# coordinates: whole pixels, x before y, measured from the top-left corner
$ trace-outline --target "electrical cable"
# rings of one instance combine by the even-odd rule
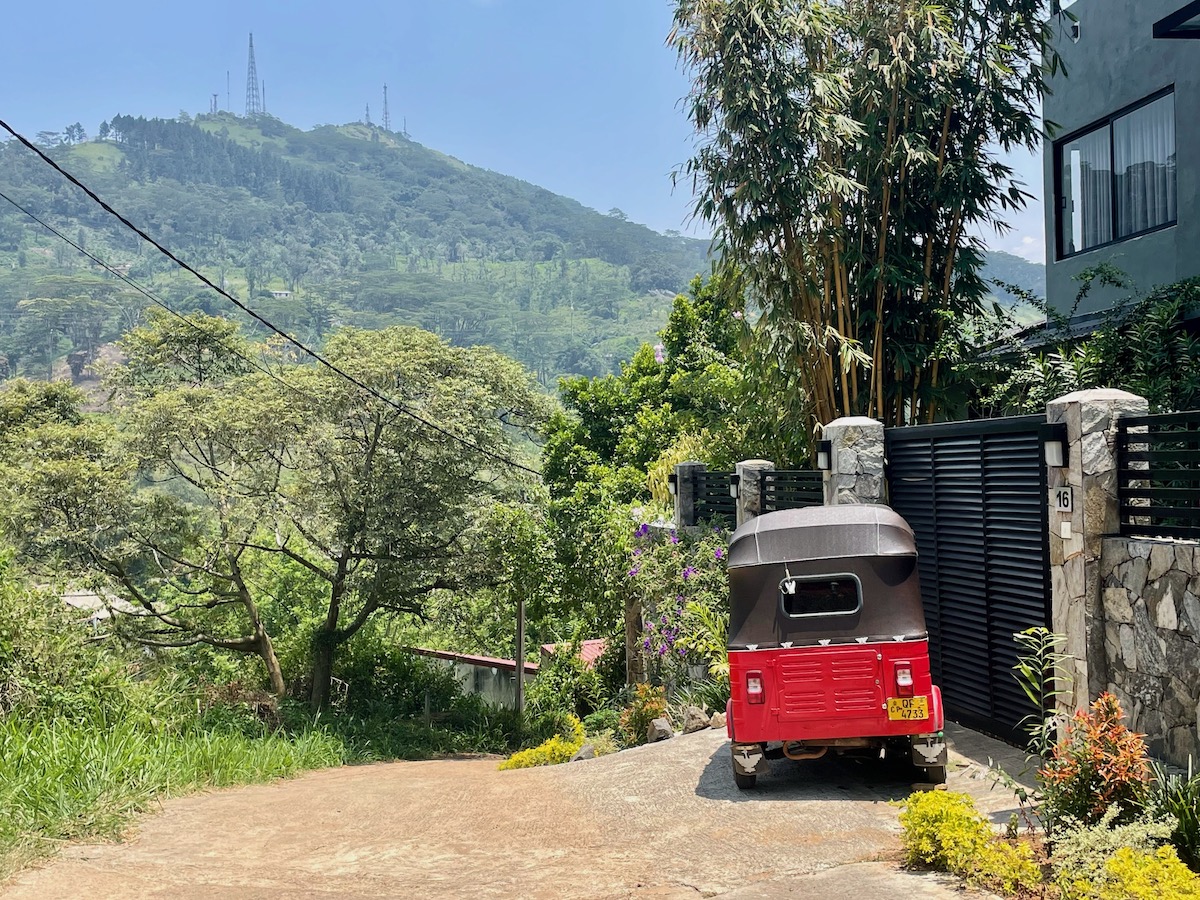
[[[364,383],[284,331],[216,284],[201,272],[179,258],[171,251],[113,208],[73,174],[65,169],[38,147],[0,118],[0,126],[18,141],[78,188],[105,211],[174,263],[268,329],[281,337],[318,363],[356,387],[451,440],[505,465],[541,477],[540,472],[502,455],[489,450],[430,421]]]
[[[109,273],[129,285],[152,302],[205,337],[214,341],[261,373],[266,375],[292,391],[309,400],[315,399],[298,387],[281,378],[274,372],[228,343],[218,338],[185,315],[179,312],[140,283],[124,274],[77,243],[0,190],[0,197],[35,222]]]

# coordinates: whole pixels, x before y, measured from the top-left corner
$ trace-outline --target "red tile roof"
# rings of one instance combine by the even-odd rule
[[[587,669],[593,668],[605,649],[607,642],[603,639],[591,639],[582,641],[579,645],[578,654]],[[546,644],[541,647],[542,656],[550,657],[555,653],[559,644]],[[569,646],[567,643],[561,646]]]

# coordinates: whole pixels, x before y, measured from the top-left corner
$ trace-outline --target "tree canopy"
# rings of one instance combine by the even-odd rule
[[[271,628],[307,628],[312,649],[306,679],[315,708],[328,704],[334,654],[374,616],[391,613],[421,615],[432,593],[497,586],[514,575],[493,554],[498,506],[519,506],[532,489],[525,473],[503,462],[521,455],[520,432],[546,420],[551,403],[519,365],[486,348],[452,348],[432,334],[411,328],[338,331],[326,345],[326,358],[385,397],[383,401],[323,367],[290,363],[270,347],[249,345],[230,325],[201,316],[197,328],[157,314],[123,343],[129,361],[114,375],[120,428],[74,413],[18,430],[12,441],[10,531],[33,555],[69,566],[136,610],[117,619],[130,638],[164,646],[198,644],[260,655],[277,694],[286,687],[272,642]],[[263,587],[266,568],[288,566],[302,588],[291,595],[303,608],[283,614]]]
[[[962,0],[934,3],[910,0],[677,0],[673,41],[693,78],[688,109],[702,144],[683,172],[695,182],[697,214],[714,225],[725,258],[740,268],[762,310],[758,378],[775,383],[774,395],[812,429],[840,415],[868,414],[893,425],[933,419],[942,403],[961,321],[978,312],[987,289],[979,275],[985,249],[973,229],[1001,223],[1002,211],[1023,204],[1026,194],[998,151],[1038,145],[1038,109],[1048,34],[1043,0]]]

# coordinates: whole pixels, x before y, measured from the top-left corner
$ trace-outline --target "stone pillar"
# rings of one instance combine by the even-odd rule
[[[877,420],[865,417],[843,417],[825,425],[823,429],[823,438],[831,443],[830,459],[831,469],[825,474],[824,483],[825,505],[886,503],[886,482],[884,472],[884,425]]]
[[[676,477],[674,520],[677,529],[696,526],[696,519],[695,501],[696,497],[696,480],[699,473],[706,472],[707,468],[706,464],[695,461],[686,461],[675,466],[674,470]]]
[[[736,509],[736,525],[740,527],[744,522],[761,515],[761,486],[763,473],[775,470],[774,463],[766,460],[754,459],[737,463],[735,469],[739,479]]]
[[[1108,688],[1105,642],[1105,621],[1100,570],[1103,536],[1119,532],[1116,462],[1116,418],[1121,414],[1146,414],[1148,407],[1147,399],[1114,388],[1073,392],[1047,404],[1047,422],[1067,424],[1068,456],[1066,467],[1048,467],[1048,483],[1052,497],[1056,488],[1073,487],[1072,512],[1057,512],[1052,505],[1048,513],[1052,599],[1052,629],[1067,638],[1065,650],[1074,660],[1072,691],[1060,703],[1063,712],[1074,711]]]

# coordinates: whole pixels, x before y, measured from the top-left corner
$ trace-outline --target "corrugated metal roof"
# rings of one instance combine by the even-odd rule
[[[494,658],[489,656],[466,654],[423,648],[404,648],[409,652],[425,656],[482,667],[502,669],[515,672],[517,663],[511,659]],[[540,667],[536,663],[524,662],[524,673],[531,674],[536,673]]]

